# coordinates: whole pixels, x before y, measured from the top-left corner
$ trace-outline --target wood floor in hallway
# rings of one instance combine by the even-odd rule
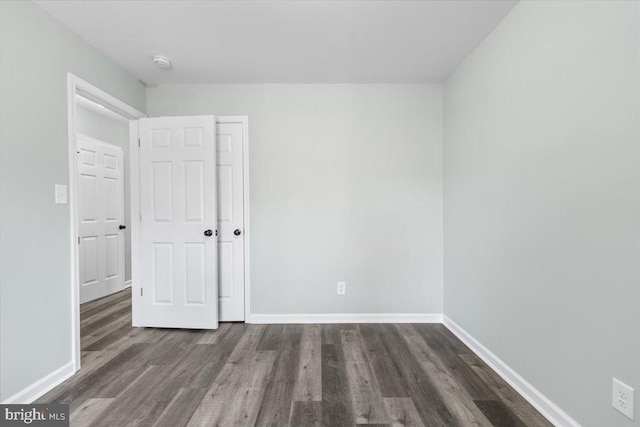
[[[82,369],[74,376],[41,398],[38,403],[67,403],[72,413],[71,426],[329,426],[551,426],[543,417],[459,340],[440,324],[251,325],[241,323],[224,323],[214,331],[131,328],[130,290],[124,291],[81,306]]]

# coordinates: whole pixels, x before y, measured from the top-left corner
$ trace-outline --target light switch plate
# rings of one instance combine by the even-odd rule
[[[56,184],[55,187],[55,203],[58,204],[67,204],[68,202],[67,186],[65,185]]]

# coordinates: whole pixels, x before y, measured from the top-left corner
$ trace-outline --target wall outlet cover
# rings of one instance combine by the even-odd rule
[[[634,389],[618,380],[613,377],[612,404],[612,406],[617,410],[632,420],[634,419]]]
[[[346,282],[337,282],[337,294],[340,295],[345,295],[346,293]]]

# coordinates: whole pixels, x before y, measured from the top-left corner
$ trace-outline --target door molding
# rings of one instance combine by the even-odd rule
[[[131,225],[131,257],[132,279],[132,324],[135,328],[141,325],[140,314],[142,308],[141,293],[141,279],[142,269],[140,230],[140,197],[139,188],[140,184],[139,167],[138,124],[136,120],[130,120],[130,169]],[[244,228],[243,232],[244,254],[244,291],[245,296],[244,307],[245,323],[251,323],[250,300],[250,236],[249,205],[249,158],[248,135],[248,116],[219,116],[215,115],[216,124],[229,124],[238,123],[242,124],[243,130],[242,144],[243,150],[243,214]]]
[[[71,306],[72,310],[71,317],[71,356],[74,372],[80,369],[81,365],[79,283],[79,249],[77,244],[78,234],[78,221],[77,166],[77,146],[76,121],[77,109],[76,96],[79,95],[104,107],[127,120],[134,120],[146,117],[146,115],[104,91],[69,72],[67,78],[68,138],[69,188],[70,238],[71,261],[70,266]]]

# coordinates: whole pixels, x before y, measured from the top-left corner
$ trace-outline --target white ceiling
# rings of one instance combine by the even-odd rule
[[[72,30],[148,84],[175,83],[402,83],[441,82],[485,38],[517,2],[508,0],[438,1],[240,1],[46,1],[35,1]],[[173,69],[165,71],[159,69],[150,61],[154,54],[165,55],[173,61]]]

